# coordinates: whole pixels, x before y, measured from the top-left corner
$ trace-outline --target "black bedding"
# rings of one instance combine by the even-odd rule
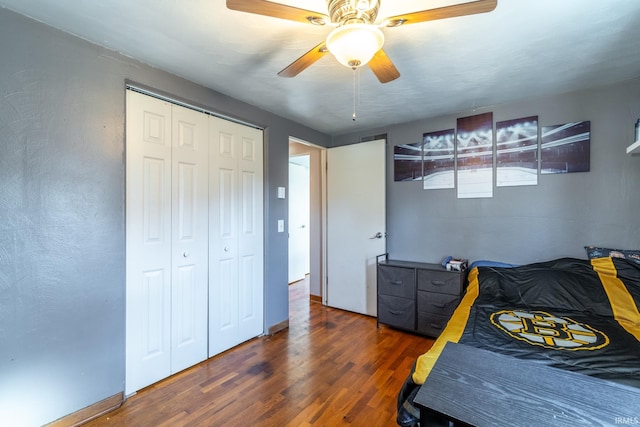
[[[568,258],[510,268],[476,267],[469,274],[469,285],[462,301],[443,332],[430,350],[418,358],[398,397],[398,425],[409,426],[417,422],[419,414],[412,401],[416,391],[426,378],[446,342],[457,342],[499,353],[628,385],[640,388],[640,264],[623,259],[602,258],[589,261]]]

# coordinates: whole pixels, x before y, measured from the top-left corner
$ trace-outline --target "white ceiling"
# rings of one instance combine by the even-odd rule
[[[223,0],[0,0],[0,5],[187,79],[331,135],[337,135],[523,99],[607,84],[640,76],[640,0],[498,0],[497,9],[489,13],[385,29],[385,50],[402,75],[399,79],[386,84],[380,84],[368,68],[361,69],[358,76],[357,121],[352,121],[353,99],[353,73],[328,54],[295,78],[279,78],[276,73],[324,39],[331,29],[228,10]],[[379,18],[462,2],[453,0],[382,0]],[[326,13],[326,0],[280,0],[281,3]]]

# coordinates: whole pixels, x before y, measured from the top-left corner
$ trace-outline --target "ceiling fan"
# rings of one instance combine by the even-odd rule
[[[354,69],[368,64],[370,68],[382,84],[398,79],[401,75],[382,48],[384,41],[383,27],[393,27],[429,21],[489,12],[495,9],[498,0],[478,0],[454,5],[408,13],[376,21],[381,0],[327,0],[328,15],[266,0],[226,0],[227,8],[234,10],[316,25],[324,25],[335,27],[325,40],[310,50],[278,73],[282,77],[294,77],[328,53],[332,53],[340,63]]]

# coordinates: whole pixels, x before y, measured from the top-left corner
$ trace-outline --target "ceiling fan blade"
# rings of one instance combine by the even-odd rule
[[[226,3],[228,9],[262,15],[294,21],[306,23],[312,23],[318,25],[323,25],[330,22],[330,18],[323,14],[282,4],[263,0],[227,0]]]
[[[497,5],[497,0],[479,0],[471,2],[437,8],[409,13],[388,18],[384,21],[384,25],[391,27],[449,18],[489,12],[494,10]]]
[[[278,73],[279,76],[284,77],[294,77],[317,61],[329,52],[324,42],[322,42],[314,47]]]
[[[380,49],[369,62],[368,64],[370,68],[376,76],[381,83],[386,83],[394,80],[400,77],[400,73],[386,54],[383,49]]]

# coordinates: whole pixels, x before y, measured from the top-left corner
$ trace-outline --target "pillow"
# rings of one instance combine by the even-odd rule
[[[476,260],[478,261],[474,261],[469,267],[469,271],[470,270],[476,267],[485,266],[492,267],[509,268],[516,267],[519,265],[501,262],[486,260]]]
[[[589,260],[597,258],[604,258],[608,257],[615,258],[620,258],[640,264],[640,250],[623,250],[617,249],[603,248],[592,246],[585,246]]]

